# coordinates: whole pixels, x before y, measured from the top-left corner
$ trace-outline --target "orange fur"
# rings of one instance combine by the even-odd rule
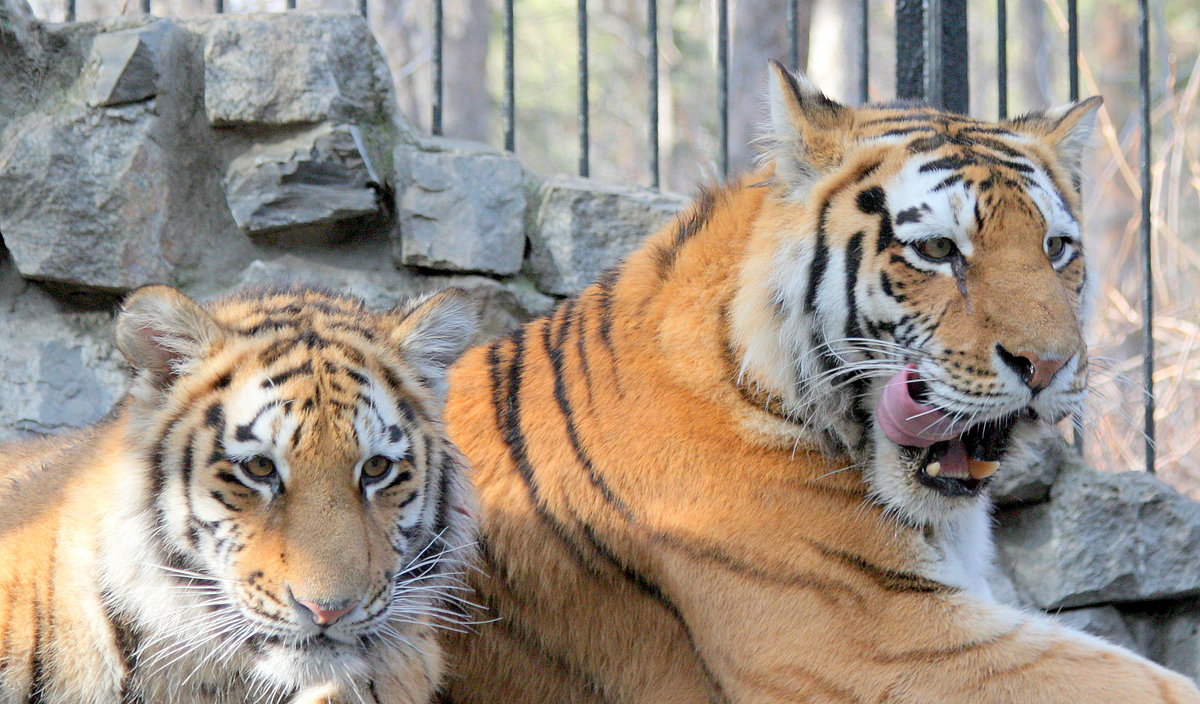
[[[441,675],[441,658],[433,634],[447,612],[445,600],[473,530],[471,498],[460,477],[460,459],[441,426],[442,401],[434,390],[446,364],[468,340],[475,313],[462,292],[446,292],[392,311],[372,312],[356,299],[316,290],[292,289],[250,291],[201,307],[168,287],[149,287],[127,298],[117,324],[117,341],[137,372],[132,392],[104,422],[73,435],[0,447],[0,701],[125,703],[130,702],[356,702],[369,695],[381,704],[425,703]],[[330,609],[357,602],[341,621],[322,629],[302,600]],[[272,461],[275,472],[257,481],[247,471],[250,454]],[[377,483],[360,469],[372,454],[389,459]],[[407,447],[403,456],[391,457],[389,447]]]
[[[880,449],[881,438],[855,411],[878,391],[878,382],[848,404],[849,415],[806,416],[786,344],[775,332],[788,312],[776,309],[771,275],[792,251],[809,252],[819,227],[840,257],[856,238],[865,246],[857,281],[868,287],[886,270],[908,289],[907,310],[936,311],[941,343],[965,358],[961,369],[943,366],[981,394],[1002,380],[988,356],[998,343],[1080,354],[1082,260],[1055,271],[1045,261],[1038,222],[1018,179],[1001,180],[981,200],[986,226],[975,233],[964,298],[952,277],[921,274],[889,258],[906,245],[885,242],[874,255],[881,219],[856,206],[855,194],[896,177],[912,156],[912,139],[944,135],[928,158],[962,153],[953,137],[981,128],[1042,165],[1070,203],[1079,203],[1043,121],[997,126],[926,110],[830,107],[810,93],[783,98],[796,133],[773,146],[775,165],[701,196],[695,205],[591,287],[506,338],[468,353],[452,370],[447,411],[451,436],[469,458],[481,502],[480,571],[470,578],[492,623],[446,640],[452,669],[444,700],[458,703],[643,702],[787,702],[1196,704],[1200,694],[1187,680],[1122,649],[1035,615],[1003,607],[944,576],[942,549],[968,520],[987,519],[981,499],[941,499],[913,481],[914,470]],[[969,519],[933,517],[885,502],[871,472],[891,472],[916,499]],[[1010,176],[1008,166],[965,165],[968,179]],[[845,294],[843,280],[819,290],[818,308]],[[920,128],[894,140],[882,134],[898,127]]]

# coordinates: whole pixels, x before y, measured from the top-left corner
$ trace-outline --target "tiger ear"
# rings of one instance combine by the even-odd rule
[[[1090,144],[1098,110],[1104,100],[1099,96],[1093,96],[1083,100],[1056,107],[1049,110],[1030,113],[1007,122],[1014,131],[1039,138],[1050,146],[1071,177],[1077,191],[1082,177],[1082,161]]]
[[[127,360],[140,374],[144,374],[157,389],[165,388],[192,362],[201,357],[222,335],[219,325],[202,307],[174,288],[163,285],[153,285],[138,289],[128,296],[122,304],[116,323],[116,344]]]
[[[475,333],[479,317],[479,306],[468,292],[457,288],[450,288],[418,299],[394,311],[401,318],[391,333],[391,338],[438,396],[444,397],[446,370],[465,350]]]
[[[769,62],[771,70],[767,96],[768,118],[760,138],[765,159],[774,162],[776,177],[784,183],[793,196],[803,197],[822,174],[836,166],[843,156],[844,135],[852,120],[852,110],[830,99],[803,76],[792,73],[772,58]]]

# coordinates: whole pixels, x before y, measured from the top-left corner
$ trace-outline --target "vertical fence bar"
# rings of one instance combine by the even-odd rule
[[[1079,72],[1078,19],[1077,0],[1068,0],[1067,4],[1069,100],[1073,102],[1079,100]],[[1082,454],[1084,445],[1083,422],[1083,410],[1075,414],[1074,421],[1073,442],[1076,449]]]
[[[214,6],[214,10],[216,14],[223,14],[225,11],[225,7],[224,0],[215,0]]]
[[[649,135],[650,169],[653,188],[660,189],[659,134],[659,89],[658,72],[659,68],[658,53],[658,23],[657,0],[648,0],[648,37],[649,41],[648,54],[649,100]]]
[[[588,92],[589,84],[588,72],[587,15],[587,0],[578,0],[577,22],[578,66],[578,83],[579,95],[578,102],[579,156],[579,175],[585,177],[589,176],[590,169],[589,98]]]
[[[511,152],[515,150],[515,83],[514,60],[514,17],[513,8],[514,0],[505,0],[504,6],[503,25],[505,48],[505,115],[504,119],[505,141],[505,149]]]
[[[359,13],[361,17],[365,18],[369,18],[369,13],[368,0],[359,0]]]
[[[1078,15],[1077,0],[1068,0],[1067,5],[1068,33],[1069,92],[1069,98],[1072,102],[1078,101],[1080,96],[1079,83],[1079,55],[1078,32]]]
[[[1143,273],[1143,347],[1145,462],[1145,470],[1152,475],[1155,471],[1156,449],[1155,443],[1154,350],[1153,327],[1154,305],[1152,256],[1151,185],[1151,113],[1149,31],[1150,22],[1148,0],[1139,0],[1140,29],[1139,34],[1139,82],[1141,123],[1141,222],[1140,226]]]
[[[997,66],[998,102],[998,117],[1002,120],[1008,117],[1008,76],[1007,53],[1007,0],[997,0],[997,33],[998,43]]]
[[[67,0],[65,10],[65,22],[74,22],[76,19],[76,0]]]
[[[788,65],[791,70],[796,71],[799,69],[799,11],[798,4],[799,0],[788,0],[787,7],[787,19],[789,50],[789,61]]]
[[[441,136],[443,132],[444,68],[444,13],[443,0],[433,0],[433,65],[434,73],[432,103],[431,132],[434,136]]]
[[[143,14],[151,14],[151,0],[142,0],[141,5],[142,10]]]
[[[860,48],[859,99],[861,104],[869,102],[869,69],[870,65],[869,20],[869,0],[860,0],[860,34],[859,38]]]
[[[896,0],[896,58],[897,98],[921,99],[936,107],[965,114],[969,108],[969,87],[967,70],[969,61],[967,6],[966,0]]]
[[[718,31],[717,44],[717,50],[719,129],[719,164],[720,174],[723,178],[728,175],[729,157],[729,116],[728,93],[728,65],[729,61],[728,50],[729,37],[728,18],[728,0],[717,0],[717,27]]]
[[[286,5],[286,10],[292,10],[296,9],[296,0],[287,0]]]

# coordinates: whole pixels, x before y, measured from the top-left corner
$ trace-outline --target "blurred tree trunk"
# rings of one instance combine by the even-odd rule
[[[734,0],[730,7],[731,38],[729,98],[730,106],[729,126],[730,175],[745,171],[751,166],[755,154],[752,143],[757,134],[763,114],[763,103],[767,74],[767,60],[773,57],[786,65],[790,64],[791,42],[786,8],[788,2],[764,2],[760,0]],[[798,0],[799,68],[804,71],[808,52],[812,0]]]
[[[487,66],[491,12],[488,0],[460,0],[445,3],[444,83],[444,132],[447,136],[487,142],[492,134],[491,128],[494,109],[488,93]]]

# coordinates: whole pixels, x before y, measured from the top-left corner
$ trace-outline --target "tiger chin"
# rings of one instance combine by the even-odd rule
[[[435,632],[459,621],[459,579],[473,543],[475,509],[458,452],[445,434],[442,419],[446,369],[473,335],[478,310],[466,293],[452,289],[384,311],[369,310],[359,299],[309,288],[250,289],[201,306],[169,286],[140,288],[125,300],[116,319],[116,344],[135,371],[131,391],[104,421],[73,434],[0,447],[0,702],[220,704],[237,702],[420,704],[429,700],[443,669]]]
[[[995,603],[986,583],[992,554],[986,485],[1027,434],[1042,432],[1080,406],[1089,367],[1080,329],[1087,317],[1089,280],[1079,224],[1081,163],[1099,98],[994,124],[907,103],[846,107],[774,64],[760,170],[701,192],[695,203],[587,289],[505,338],[466,353],[450,372],[449,431],[467,457],[480,498],[480,568],[468,578],[492,622],[446,640],[451,667],[443,702],[485,704],[503,690],[507,704],[854,702],[906,704],[1198,704],[1200,693],[1186,678],[1045,616]]]

